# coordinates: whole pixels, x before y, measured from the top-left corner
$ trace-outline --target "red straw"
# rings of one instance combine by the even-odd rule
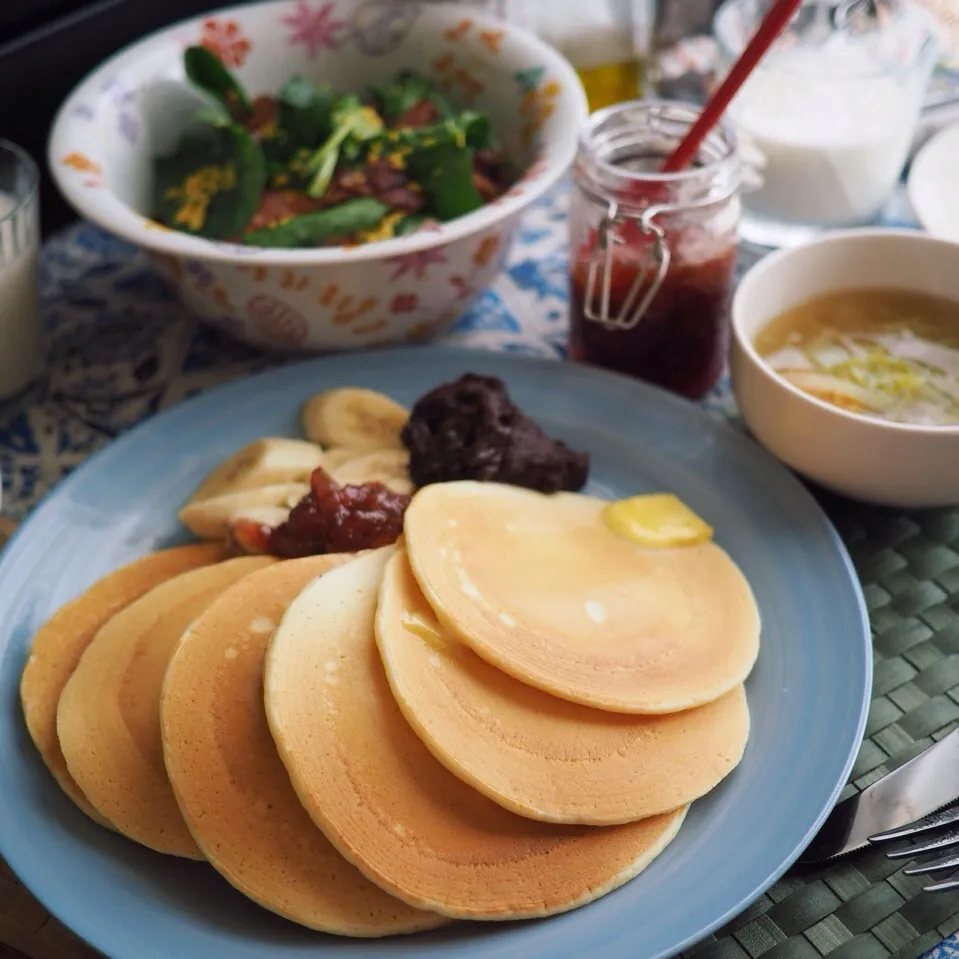
[[[784,29],[803,0],[775,0],[747,46],[724,80],[708,101],[702,112],[678,146],[662,167],[662,172],[675,172],[685,168],[697,154],[704,139],[720,119],[730,102],[777,37]]]

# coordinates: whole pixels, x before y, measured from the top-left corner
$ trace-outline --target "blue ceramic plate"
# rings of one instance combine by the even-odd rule
[[[755,445],[684,401],[632,381],[573,365],[470,351],[425,348],[332,357],[290,366],[213,390],[143,424],[80,468],[47,497],[4,553],[0,572],[0,853],[54,915],[113,959],[334,959],[405,956],[420,959],[648,959],[671,956],[735,916],[774,882],[810,840],[844,785],[862,736],[871,678],[871,655],[865,606],[847,554],[823,513],[799,483]],[[92,824],[63,796],[35,754],[19,713],[18,682],[32,634],[59,605],[111,570],[136,557],[182,538],[174,513],[205,473],[235,448],[263,434],[297,434],[297,408],[306,397],[330,386],[361,385],[386,392],[404,403],[470,369],[503,377],[519,404],[549,431],[592,454],[591,493],[611,498],[652,490],[672,490],[715,526],[717,539],[739,563],[756,591],[764,623],[762,651],[747,687],[754,727],[742,765],[717,789],[693,807],[677,839],[644,874],[596,903],[556,918],[523,923],[457,924],[449,930],[388,940],[356,941],[326,937],[285,922],[245,900],[209,867],[156,855]]]

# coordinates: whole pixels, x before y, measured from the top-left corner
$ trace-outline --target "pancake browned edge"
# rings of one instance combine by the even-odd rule
[[[373,937],[433,928],[449,921],[435,914],[412,908],[374,885],[336,851],[299,803],[273,742],[263,707],[263,659],[271,635],[290,602],[311,580],[354,558],[351,553],[294,559],[250,574],[225,592],[185,633],[166,673],[161,701],[161,723],[166,767],[180,810],[199,848],[219,872],[241,892],[264,907],[305,926],[340,935]]]
[[[665,812],[696,800],[716,786],[741,760],[749,733],[749,712],[742,686],[706,706],[660,716],[640,716],[602,711],[559,699],[518,681],[490,665],[454,638],[438,621],[417,584],[403,549],[388,562],[381,587],[375,623],[377,642],[392,691],[406,719],[438,759],[459,778],[514,813],[543,821],[604,825],[628,822]]]
[[[404,517],[404,540],[415,578],[439,620],[452,634],[497,668],[554,696],[607,711],[652,715],[683,711],[716,700],[745,682],[759,652],[760,617],[753,593],[742,571],[720,547],[712,542],[671,548],[645,548],[611,531],[602,517],[609,502],[576,493],[545,494],[500,484],[460,481],[426,486],[413,499]]]
[[[334,846],[379,886],[412,905],[460,918],[498,920],[546,916],[584,905],[633,878],[666,847],[679,830],[687,808],[626,825],[603,827],[568,826],[538,822],[511,814],[453,776],[430,753],[403,718],[393,698],[373,638],[378,587],[393,547],[387,547],[336,569],[311,583],[290,605],[271,641],[265,668],[265,699],[271,732],[300,801]]]
[[[140,558],[114,571],[62,606],[35,635],[20,683],[21,702],[27,728],[46,766],[69,798],[87,815],[102,825],[112,828],[111,824],[92,807],[67,769],[56,732],[56,711],[61,693],[84,651],[100,628],[119,611],[159,584],[183,572],[215,563],[226,558],[228,550],[221,544],[205,543],[162,550]]]
[[[93,638],[63,690],[57,710],[57,732],[68,769],[90,803],[125,836],[159,852],[191,858],[203,859],[179,813],[164,767],[159,722],[159,704],[164,673],[182,633],[225,589],[250,572],[277,561],[271,557],[249,555],[183,573],[155,587],[109,620]]]

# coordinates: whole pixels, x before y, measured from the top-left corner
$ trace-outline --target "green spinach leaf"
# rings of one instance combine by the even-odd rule
[[[430,218],[424,214],[415,213],[404,217],[395,227],[394,236],[403,236],[411,234],[415,232],[427,222]]]
[[[420,149],[409,157],[408,167],[413,178],[420,183],[428,199],[428,209],[441,220],[446,221],[466,214],[482,206],[483,201],[473,181],[473,150],[466,146],[447,143]]]
[[[213,52],[202,46],[189,46],[184,53],[184,67],[188,78],[197,86],[218,100],[226,109],[230,117],[236,120],[244,120],[252,114],[252,105],[240,83]]]
[[[278,114],[279,126],[292,150],[302,146],[315,147],[326,139],[332,131],[332,111],[337,98],[332,89],[325,85],[318,85],[295,75],[283,85],[278,94]]]
[[[243,242],[248,245],[278,248],[314,247],[332,238],[349,236],[376,227],[391,208],[372,197],[360,197],[328,208],[297,216],[279,224],[250,232],[245,235]]]
[[[446,118],[452,116],[455,112],[451,104],[430,79],[412,71],[401,71],[391,83],[371,87],[371,91],[380,104],[384,117],[389,120],[394,120],[421,101],[427,99],[434,103],[441,117]]]
[[[489,118],[484,114],[473,111],[464,111],[459,114],[434,124],[416,128],[400,128],[386,131],[378,136],[369,146],[379,145],[380,152],[387,153],[397,150],[416,152],[442,146],[469,147],[473,149],[482,149],[491,145],[492,139]]]
[[[249,223],[258,205],[267,177],[266,161],[259,144],[244,127],[236,123],[225,126],[206,125],[189,130],[183,135],[172,153],[155,161],[154,180],[154,202],[157,218],[166,225],[178,230],[211,239],[225,239],[239,235]]]
[[[494,144],[491,123],[488,115],[470,110],[461,112],[454,120],[463,131],[468,146],[475,150],[491,148]]]

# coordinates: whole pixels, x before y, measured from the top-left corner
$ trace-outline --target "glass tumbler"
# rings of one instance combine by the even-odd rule
[[[20,398],[41,376],[45,361],[44,339],[39,304],[38,262],[39,244],[39,209],[38,198],[39,172],[35,163],[22,149],[7,141],[0,140],[0,404],[7,405]]]

